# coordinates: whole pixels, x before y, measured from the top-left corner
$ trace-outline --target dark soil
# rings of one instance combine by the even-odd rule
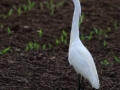
[[[51,10],[46,7],[47,0],[34,0],[35,5],[31,11],[24,12],[20,15],[17,14],[17,7],[23,7],[23,4],[29,4],[24,0],[0,0],[0,40],[0,51],[1,51],[9,46],[11,50],[6,53],[0,55],[0,90],[77,90],[78,83],[76,71],[69,65],[68,60],[68,56],[69,36],[71,28],[72,19],[73,11],[73,5],[71,0],[66,1],[63,6],[60,6],[54,10],[54,14],[51,15]],[[94,31],[94,27],[101,29],[107,34],[107,37],[104,36],[104,34],[100,35],[93,34],[93,38],[90,40],[86,39],[82,41],[89,50],[93,56],[95,61],[99,76],[100,82],[100,90],[120,90],[120,0],[81,0],[82,9],[82,13],[84,13],[85,17],[81,25],[80,30],[82,35],[87,36],[89,35],[91,31]],[[58,45],[56,45],[55,40],[60,39],[62,32],[63,29],[68,33],[67,44],[61,43]],[[35,42],[39,44],[40,48],[36,50],[25,51],[26,45],[30,42]],[[12,8],[13,12],[11,16],[4,19],[2,15],[3,14],[7,15],[8,11]],[[85,82],[85,90],[92,90],[91,86],[86,79]],[[43,35],[40,39],[38,32],[39,29],[43,30]],[[53,0],[55,5],[56,5],[63,0]],[[7,33],[8,27],[11,29],[11,33]],[[104,47],[103,43],[106,39],[107,45]],[[42,46],[46,44],[46,47],[43,51]],[[43,3],[43,8],[40,7],[40,3]],[[49,48],[49,42],[52,46],[52,48]],[[115,55],[118,59],[118,61],[114,59]],[[108,28],[112,28],[109,31]]]

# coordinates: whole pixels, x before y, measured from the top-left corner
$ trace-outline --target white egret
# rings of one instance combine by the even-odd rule
[[[81,15],[81,8],[80,1],[78,0],[72,0],[74,4],[74,11],[72,24],[70,38],[70,42],[69,49],[68,58],[70,65],[72,65],[74,68],[76,72],[79,76],[78,75],[79,79],[79,85],[78,90],[84,90],[83,83],[83,77],[89,81],[94,89],[99,89],[100,85],[99,84],[99,80],[95,64],[92,57],[90,53],[82,43],[80,39],[79,38],[79,19]],[[81,76],[81,80],[82,78],[81,83],[81,87],[80,84],[80,74]]]

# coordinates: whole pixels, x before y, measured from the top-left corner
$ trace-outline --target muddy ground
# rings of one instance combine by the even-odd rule
[[[55,6],[53,15],[50,8],[47,8],[47,2],[50,0],[33,0],[35,6],[30,10],[24,11],[23,4],[28,5],[27,0],[0,0],[0,59],[0,90],[77,90],[78,86],[77,74],[73,68],[69,65],[68,60],[68,54],[69,38],[71,27],[73,11],[73,5],[71,0],[67,0],[63,5],[58,5],[63,0],[53,0]],[[120,0],[81,0],[82,9],[82,13],[85,16],[83,22],[80,27],[80,34],[86,37],[82,41],[89,50],[94,58],[95,63],[98,71],[100,82],[100,90],[120,90]],[[68,33],[66,38],[67,42],[66,44],[62,42],[56,46],[56,39],[60,40],[63,30]],[[41,47],[37,49],[31,48],[31,50],[26,51],[26,47],[29,42],[38,43]],[[85,82],[85,90],[92,90],[91,86],[86,79]],[[93,28],[102,29],[103,32],[100,35],[96,34]],[[18,7],[22,7],[22,13],[19,15],[17,11]],[[88,40],[88,37],[93,30],[94,33],[92,39]],[[9,17],[8,13],[11,8],[13,10],[11,15]],[[43,32],[41,38],[38,32],[41,29]],[[10,50],[5,50],[6,47]],[[44,6],[42,8],[40,3]]]

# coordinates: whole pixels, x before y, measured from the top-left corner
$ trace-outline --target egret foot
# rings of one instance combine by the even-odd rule
[[[92,88],[94,89],[91,90],[100,90],[98,89]]]

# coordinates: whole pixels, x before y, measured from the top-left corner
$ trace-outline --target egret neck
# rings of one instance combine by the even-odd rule
[[[79,19],[81,15],[81,9],[79,0],[72,0],[74,4],[74,11],[72,23],[71,33],[70,38],[70,44],[75,41],[79,39]]]

